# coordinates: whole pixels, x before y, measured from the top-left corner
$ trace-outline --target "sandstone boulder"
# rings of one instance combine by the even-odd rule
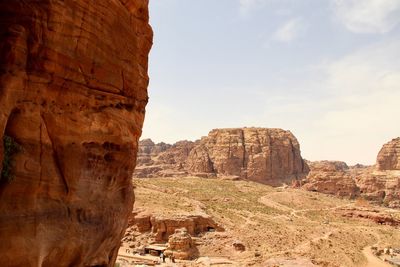
[[[176,259],[185,260],[189,260],[193,259],[197,257],[199,253],[191,237],[186,228],[175,229],[175,233],[171,235],[168,240],[168,245],[165,254],[166,256],[173,255]]]
[[[56,1],[12,0],[0,2],[0,111],[0,158],[1,166],[7,166],[0,182],[0,266],[113,266],[133,203],[133,189],[131,181],[147,102],[147,60],[152,41],[152,32],[148,22],[148,0]],[[17,153],[11,153],[2,143],[8,137],[22,149]]]

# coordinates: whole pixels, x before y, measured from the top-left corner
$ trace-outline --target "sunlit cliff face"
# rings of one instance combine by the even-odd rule
[[[147,101],[147,58],[152,42],[152,32],[148,23],[147,0],[129,1],[106,0],[99,3],[94,1],[15,1],[0,2],[1,63],[0,86],[0,121],[1,137],[8,136],[22,148],[12,156],[12,179],[0,179],[0,242],[0,266],[78,266],[113,266],[134,198],[131,179]],[[1,145],[0,160],[4,159],[5,151]]]

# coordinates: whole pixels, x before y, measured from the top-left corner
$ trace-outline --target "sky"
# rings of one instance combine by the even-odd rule
[[[157,142],[173,143],[179,140],[197,140],[214,128],[255,127],[280,128],[291,131],[299,141],[303,158],[310,160],[340,160],[352,164],[374,164],[378,153],[383,144],[400,135],[400,0],[150,0],[150,20],[154,33],[153,47],[149,59],[149,98],[142,138],[150,138]]]

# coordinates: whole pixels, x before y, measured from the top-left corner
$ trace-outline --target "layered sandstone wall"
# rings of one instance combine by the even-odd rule
[[[236,128],[232,129],[216,129],[211,131],[209,135],[195,142],[187,141],[180,141],[162,151],[158,149],[164,143],[156,144],[148,140],[144,140],[139,143],[149,153],[140,153],[138,161],[138,166],[135,172],[135,177],[153,177],[193,175],[202,177],[215,176],[225,177],[230,176],[251,180],[272,185],[280,185],[284,183],[289,183],[293,180],[304,178],[308,172],[308,166],[301,157],[299,143],[291,132],[278,129],[256,128]]]
[[[373,202],[395,208],[400,208],[400,171],[398,168],[400,138],[396,138],[383,146],[378,155],[376,165],[372,166],[358,166],[348,167],[344,162],[330,161],[309,162],[310,172],[306,178],[302,182],[302,187],[307,190],[313,191],[346,197],[354,198],[359,196]]]
[[[11,174],[2,175],[0,185],[0,266],[113,266],[132,206],[134,197],[131,181],[147,100],[147,60],[152,41],[152,32],[148,22],[148,0],[58,1],[14,0],[0,2],[0,119],[1,139],[9,138],[20,147],[19,152],[11,156]],[[0,146],[0,163],[9,158],[7,147]]]
[[[308,166],[310,167],[310,171],[306,179],[306,183],[303,188],[310,191],[313,191],[340,196],[354,198],[359,196],[360,190],[357,185],[353,177],[349,172],[349,168],[346,163],[338,161],[320,161],[316,162],[308,162]]]
[[[223,176],[237,176],[241,178],[255,181],[271,185],[280,185],[283,183],[302,178],[308,173],[308,167],[301,157],[299,144],[297,140],[291,132],[278,129],[254,128],[234,128],[232,129],[217,129],[210,132],[208,136],[201,139],[199,143],[190,153],[187,162],[187,167],[190,173],[212,173]]]
[[[387,143],[383,145],[383,146],[378,155],[377,160],[377,168],[382,171],[387,170],[400,170],[400,137],[398,137]]]

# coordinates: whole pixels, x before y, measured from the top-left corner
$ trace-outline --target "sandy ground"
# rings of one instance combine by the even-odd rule
[[[379,225],[369,220],[357,218],[346,218],[336,211],[341,208],[357,208],[357,202],[317,193],[287,188],[274,188],[252,182],[194,178],[180,178],[135,179],[136,208],[145,209],[150,213],[163,215],[208,214],[226,230],[224,232],[206,233],[199,237],[200,243],[198,249],[203,260],[218,258],[227,261],[222,266],[268,266],[268,262],[281,261],[283,266],[320,266],[333,267],[390,266],[375,257],[369,248],[378,242],[400,248],[400,230],[391,226]],[[232,245],[237,239],[247,247],[244,252],[235,251]],[[185,263],[186,266],[218,266],[219,264],[208,264],[201,261]],[[394,216],[400,216],[397,212],[379,207],[370,208],[390,213]]]

